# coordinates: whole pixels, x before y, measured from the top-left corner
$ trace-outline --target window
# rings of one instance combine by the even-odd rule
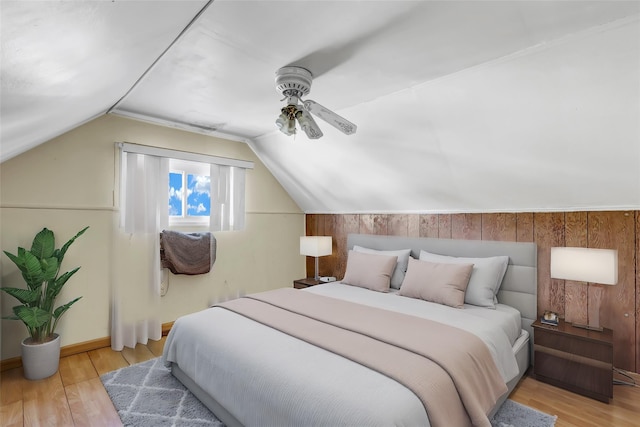
[[[228,231],[243,230],[245,226],[245,171],[254,167],[253,162],[128,143],[116,143],[121,150],[120,181],[120,223],[126,233],[132,234],[137,232],[152,233],[160,231],[166,226],[195,225],[204,226],[213,231]]]
[[[170,159],[169,164],[170,170],[169,174],[168,205],[169,225],[179,225],[208,224],[211,211],[211,195],[210,168],[209,164],[174,159]]]

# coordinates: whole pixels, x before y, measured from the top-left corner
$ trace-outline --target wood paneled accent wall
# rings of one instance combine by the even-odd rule
[[[603,286],[604,292],[601,309],[601,325],[614,330],[614,365],[619,368],[640,373],[640,211],[591,211],[587,212],[454,214],[306,214],[306,235],[329,235],[333,237],[333,255],[320,258],[319,273],[323,276],[344,277],[347,257],[347,234],[352,233],[464,239],[534,242],[538,245],[538,313],[551,309],[570,321],[586,323],[588,306],[594,286]],[[550,278],[550,247],[569,246],[617,249],[619,260],[618,284],[614,286],[596,285]],[[313,258],[307,258],[307,274],[312,278],[314,270]]]

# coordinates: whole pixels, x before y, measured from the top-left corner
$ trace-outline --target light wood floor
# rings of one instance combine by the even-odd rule
[[[120,420],[99,378],[101,374],[162,355],[165,338],[159,341],[151,341],[147,346],[139,345],[135,348],[117,352],[105,348],[62,358],[58,374],[46,379],[37,381],[28,381],[23,378],[22,368],[8,370],[0,374],[0,427],[30,426],[122,426]],[[555,427],[637,427],[640,423],[640,387],[614,385],[614,398],[610,404],[602,403],[537,381],[529,377],[525,377],[511,395],[512,400],[559,417]],[[634,375],[636,382],[640,384],[640,375]]]
[[[102,374],[156,357],[161,356],[166,337],[158,341],[151,341],[146,345],[139,345],[134,349],[125,348],[122,352],[113,351],[109,347],[61,358],[58,372],[51,377],[43,380],[31,381],[24,379],[21,367],[2,372],[0,376],[0,427],[71,426],[122,426],[120,419],[99,378]]]

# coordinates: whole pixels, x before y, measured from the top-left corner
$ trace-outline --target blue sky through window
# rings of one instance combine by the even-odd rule
[[[186,216],[209,216],[211,203],[210,192],[210,177],[202,175],[186,174]],[[185,208],[184,197],[185,197],[184,184],[184,178],[185,174],[177,172],[171,172],[169,175],[169,216],[183,216],[183,212]]]
[[[187,216],[210,216],[210,177],[206,176],[189,174],[187,177]]]
[[[175,173],[171,172],[169,176],[169,216],[182,216],[182,189],[183,185],[181,173]]]

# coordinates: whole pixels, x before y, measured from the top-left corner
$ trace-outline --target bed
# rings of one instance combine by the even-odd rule
[[[298,320],[281,320],[293,330],[283,332],[259,318],[243,314],[233,307],[215,307],[177,319],[165,343],[163,359],[174,375],[202,401],[226,426],[247,425],[436,425],[436,412],[427,411],[424,397],[394,376],[398,365],[413,363],[395,359],[388,371],[377,371],[366,361],[358,361],[312,339],[323,334],[315,331],[311,340],[300,339],[295,328],[312,331],[335,318],[355,318],[330,307],[345,307],[346,312],[358,313],[362,310],[372,317],[357,328],[389,329],[394,336],[404,318],[419,322],[443,323],[482,343],[483,351],[490,355],[504,389],[487,410],[486,419],[468,423],[482,426],[508,396],[528,368],[532,358],[532,323],[536,316],[537,251],[534,243],[421,238],[352,234],[348,235],[349,260],[343,281],[314,286],[303,290],[281,289],[272,292],[294,298],[282,312],[317,307],[317,314],[294,314]],[[426,265],[461,264],[458,270],[474,260],[471,280],[479,277],[476,270],[487,259],[506,258],[506,265],[491,307],[468,304],[466,300],[462,309],[403,295],[404,290],[391,287],[388,292],[375,292],[367,287],[344,283],[353,281],[354,259],[377,260],[397,251],[409,254],[409,267],[404,278],[415,278],[419,259],[421,268]],[[272,310],[272,293],[254,298],[240,298],[237,302],[258,304]],[[306,323],[308,318],[300,316],[323,317],[320,322]],[[443,392],[442,396],[451,402],[455,399]],[[438,349],[443,345],[423,345]],[[381,350],[378,359],[386,357]],[[355,256],[355,252],[371,254]]]

